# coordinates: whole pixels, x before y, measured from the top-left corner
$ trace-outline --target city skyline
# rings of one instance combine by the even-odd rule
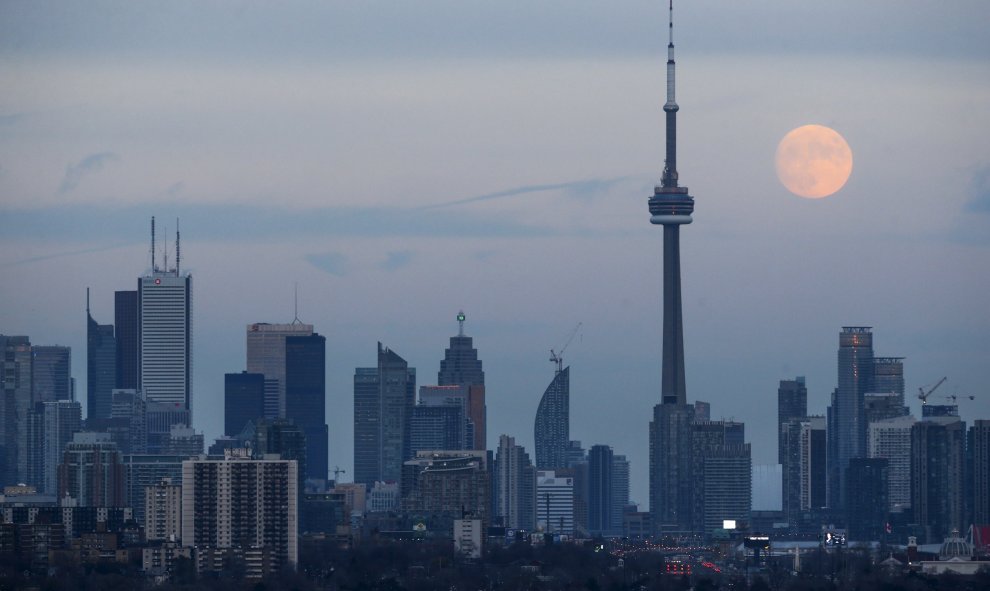
[[[547,376],[547,354],[581,320],[584,335],[571,346],[571,439],[609,446],[630,459],[633,500],[646,506],[646,416],[660,385],[659,235],[642,220],[644,198],[662,169],[664,14],[662,3],[631,3],[625,10],[556,4],[522,9],[518,22],[503,8],[460,8],[438,1],[387,19],[333,6],[300,21],[376,25],[365,40],[304,30],[299,44],[250,34],[271,18],[284,23],[314,7],[290,6],[278,14],[244,10],[221,35],[210,35],[226,12],[181,3],[152,14],[124,8],[125,34],[92,23],[101,12],[37,24],[53,5],[0,7],[0,78],[11,93],[0,102],[0,333],[29,336],[35,345],[71,345],[79,401],[86,385],[85,288],[90,286],[94,319],[110,324],[114,295],[147,271],[146,219],[183,218],[183,268],[194,275],[194,426],[210,440],[222,433],[223,375],[243,370],[245,324],[292,321],[293,283],[300,284],[300,316],[327,337],[327,398],[330,466],[351,464],[351,379],[375,341],[387,342],[426,377],[436,370],[461,308],[485,366],[489,450],[504,432],[532,453],[531,425]],[[679,5],[681,171],[705,211],[683,238],[685,354],[689,399],[711,401],[714,416],[747,423],[755,465],[775,462],[774,405],[779,379],[807,376],[809,414],[822,414],[836,385],[834,332],[841,326],[873,325],[879,352],[903,357],[907,404],[920,416],[916,390],[949,376],[938,395],[957,394],[966,424],[990,415],[986,367],[990,319],[981,299],[990,287],[990,147],[987,142],[990,51],[980,29],[990,8],[976,1],[951,5],[841,2],[812,8],[772,2],[762,7]],[[788,195],[773,176],[773,148],[785,132],[804,123],[829,124],[849,139],[856,163],[845,189],[818,203]],[[190,12],[201,16],[181,49],[168,46],[177,35],[141,35],[151,30],[182,32]],[[85,23],[104,36],[63,35]],[[400,30],[397,41],[373,46]]]

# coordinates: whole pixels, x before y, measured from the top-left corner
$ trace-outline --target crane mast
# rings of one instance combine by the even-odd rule
[[[563,369],[563,354],[578,333],[584,322],[579,322],[572,331],[564,345],[558,354],[554,349],[550,350],[551,355],[549,361],[556,364],[556,373],[560,373]]]

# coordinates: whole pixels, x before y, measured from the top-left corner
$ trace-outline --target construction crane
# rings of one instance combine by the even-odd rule
[[[334,466],[334,467],[331,471],[333,472],[334,476],[334,483],[338,483],[340,473],[346,473],[346,470],[340,469],[339,466]]]
[[[549,361],[556,364],[556,373],[560,373],[563,369],[563,354],[569,345],[578,333],[584,322],[579,322],[573,330],[559,353],[556,353],[554,349],[550,350],[551,355]]]
[[[932,387],[926,392],[923,388],[919,388],[919,392],[918,397],[922,402],[923,406],[927,404],[927,400],[930,395],[940,386],[947,380],[947,377],[943,377]]]
[[[955,405],[960,397],[955,394],[950,394],[948,395],[938,396],[935,398],[942,398],[948,401],[952,404]],[[967,396],[963,395],[962,398],[971,400],[975,400],[975,396],[971,395]]]

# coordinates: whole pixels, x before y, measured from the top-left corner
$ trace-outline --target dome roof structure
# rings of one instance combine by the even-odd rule
[[[950,536],[946,538],[939,551],[939,561],[956,560],[972,560],[973,548],[967,541],[960,537],[958,530],[953,530]]]

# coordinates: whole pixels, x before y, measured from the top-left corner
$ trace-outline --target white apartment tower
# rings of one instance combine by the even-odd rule
[[[145,487],[145,517],[144,522],[146,539],[150,541],[155,540],[181,542],[181,512],[182,506],[181,485],[172,483],[171,478],[164,478],[158,484]]]
[[[276,454],[261,459],[252,459],[248,449],[227,449],[223,460],[198,459],[184,461],[182,467],[182,541],[185,546],[222,551],[230,549],[257,550],[267,554],[274,566],[295,569],[298,562],[298,463],[294,460],[280,460]]]

